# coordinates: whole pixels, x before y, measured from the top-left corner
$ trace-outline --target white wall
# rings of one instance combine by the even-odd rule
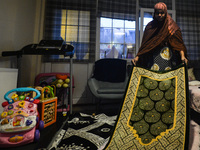
[[[0,113],[3,112],[3,107],[1,107],[1,104],[7,100],[4,99],[4,95],[9,91],[12,89],[16,88],[17,86],[17,81],[18,69],[4,68],[0,68],[0,84],[1,82],[0,91]],[[8,96],[10,97],[13,95],[11,94]]]
[[[0,3],[0,34],[1,32],[0,41],[0,53],[3,51],[13,51],[20,50],[25,46],[29,44],[31,44],[38,43],[42,35],[37,32],[39,32],[41,27],[38,24],[40,18],[39,18],[41,14],[38,15],[38,12],[40,12],[40,10],[38,11],[39,4],[45,0],[1,0]],[[21,86],[27,86],[33,83],[34,78],[33,78],[37,73],[38,75],[38,70],[40,70],[40,66],[37,66],[38,64],[34,62],[37,61],[41,64],[41,58],[36,56],[27,56],[27,55],[22,57],[21,62],[21,72],[19,72],[19,76],[21,77]],[[8,68],[17,67],[16,63],[17,63],[16,58],[15,56],[11,57],[4,57],[0,56],[0,67],[4,68]],[[42,25],[42,23],[39,24]]]
[[[21,49],[26,44],[32,43],[33,41],[35,16],[35,11],[36,1],[34,0],[1,0],[0,3],[0,12],[1,10],[0,17],[0,34],[1,32],[0,41],[0,52],[5,51],[12,51]],[[0,66],[3,67],[5,66]]]

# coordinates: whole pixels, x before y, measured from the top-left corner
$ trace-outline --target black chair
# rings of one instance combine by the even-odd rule
[[[101,59],[95,62],[94,67],[93,73],[92,77],[88,79],[88,86],[91,92],[95,97],[98,101],[97,107],[97,111],[99,111],[99,107],[102,100],[114,100],[119,101],[123,99],[124,97],[125,92],[129,77],[127,69],[127,61],[122,59],[113,59],[108,58],[104,59]]]

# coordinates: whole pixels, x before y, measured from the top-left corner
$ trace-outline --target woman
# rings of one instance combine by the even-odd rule
[[[141,46],[138,52],[136,57],[132,60],[134,64],[138,63],[138,65],[142,66],[149,69],[162,71],[171,69],[184,62],[187,64],[188,60],[187,59],[187,53],[186,48],[183,41],[181,31],[179,27],[178,26],[167,12],[167,7],[165,3],[159,2],[154,7],[154,14],[153,21],[149,22],[146,27],[144,33]]]

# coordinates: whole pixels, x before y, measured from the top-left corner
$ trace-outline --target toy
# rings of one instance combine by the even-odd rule
[[[31,142],[38,141],[40,137],[40,132],[44,127],[44,123],[43,121],[39,121],[39,114],[37,110],[37,105],[39,102],[38,98],[40,97],[40,92],[37,90],[33,88],[28,88],[24,87],[26,88],[18,88],[8,91],[4,96],[4,97],[7,101],[2,103],[2,106],[4,106],[4,110],[1,114],[0,118],[0,147],[13,147],[23,145]],[[18,94],[13,94],[12,98],[9,98],[8,95],[13,92],[18,92],[16,93],[25,92],[31,92],[29,91],[33,91],[37,93],[37,95],[33,98],[31,98],[27,96],[18,96]]]
[[[61,88],[61,87],[65,88],[69,87],[70,81],[70,79],[68,78],[64,79],[59,79],[55,81],[57,82],[53,84],[57,84],[56,85],[57,88]]]
[[[39,105],[40,106],[39,109],[41,116],[41,120],[43,120],[44,124],[44,128],[56,122],[57,116],[57,97],[52,97],[54,98],[50,98],[44,101],[41,101]]]
[[[51,97],[54,97],[55,95],[56,89],[54,85],[50,86],[46,86],[42,87],[40,86],[36,86],[35,89],[39,91],[41,95],[39,98],[41,102],[42,101],[43,101]],[[35,91],[34,93],[33,91],[33,97],[37,96],[36,95]]]
[[[44,86],[46,87],[36,86],[35,89],[37,89],[41,94],[41,95],[39,99],[40,101],[38,109],[40,113],[41,117],[41,121],[42,119],[44,123],[44,128],[50,125],[55,122],[56,122],[57,116],[57,97],[55,97],[55,93],[54,93],[56,89],[55,86],[51,85],[53,86]],[[37,93],[33,92],[33,96],[37,95],[35,94]]]

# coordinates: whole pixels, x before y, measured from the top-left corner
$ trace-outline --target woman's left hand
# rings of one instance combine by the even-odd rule
[[[186,57],[185,56],[184,52],[182,51],[180,51],[181,61],[186,64],[188,63],[188,61]]]
[[[183,63],[187,64],[188,62],[187,58],[184,57],[186,56],[182,56],[181,59]]]

